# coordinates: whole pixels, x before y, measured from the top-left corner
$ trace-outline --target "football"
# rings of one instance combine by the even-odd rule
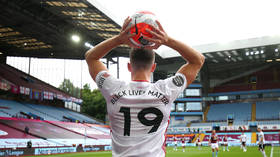
[[[130,40],[132,43],[138,47],[141,47],[152,46],[156,43],[150,42],[148,40],[144,39],[144,37],[148,37],[152,38],[153,37],[152,34],[149,33],[145,30],[147,29],[152,30],[153,27],[158,28],[158,24],[156,22],[156,16],[152,12],[146,11],[139,11],[141,12],[137,12],[131,16],[132,19],[128,26],[130,29],[129,33],[133,34],[134,32],[135,34],[135,36],[131,37]]]

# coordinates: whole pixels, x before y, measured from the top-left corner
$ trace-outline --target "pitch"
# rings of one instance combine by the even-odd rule
[[[166,157],[212,157],[212,153],[211,152],[210,147],[204,147],[203,146],[201,150],[197,150],[199,149],[195,147],[186,147],[186,151],[182,153],[182,148],[178,148],[178,150],[174,151],[172,147],[168,147],[167,149],[167,153]],[[230,147],[230,151],[229,152],[225,151],[225,152],[220,148],[221,149],[218,155],[218,157],[262,157],[262,155],[257,149],[257,147],[248,147],[248,148],[247,152],[242,152],[242,150],[238,147]],[[112,156],[110,151],[106,151],[104,152],[93,152],[79,153],[67,154],[51,155],[47,155],[45,156],[56,157],[110,157]],[[267,157],[276,157],[280,156],[280,147],[266,147],[266,153]],[[46,157],[44,156],[39,156],[42,157]],[[273,153],[272,155],[270,154]]]

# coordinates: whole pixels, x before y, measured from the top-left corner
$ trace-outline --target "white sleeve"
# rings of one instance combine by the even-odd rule
[[[110,97],[117,89],[121,89],[120,88],[124,82],[117,79],[110,74],[106,71],[100,71],[97,75],[95,79],[95,81],[98,87],[102,93],[105,98],[106,99]]]
[[[175,75],[171,77],[164,80],[160,80],[155,83],[156,86],[164,93],[169,97],[171,102],[173,102],[186,87],[187,83],[187,79],[186,79],[185,75],[184,75],[180,73],[176,73]]]

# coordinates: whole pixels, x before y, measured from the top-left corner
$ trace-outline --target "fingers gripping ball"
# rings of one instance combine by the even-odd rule
[[[153,36],[153,35],[147,32],[146,29],[152,30],[154,28],[152,27],[158,28],[158,24],[156,22],[156,17],[153,13],[146,11],[140,11],[142,12],[138,12],[133,15],[132,15],[131,19],[132,19],[130,23],[128,24],[128,28],[130,28],[129,34],[130,32],[131,34],[135,33],[135,35],[129,39],[135,45],[139,47],[152,46],[156,44],[143,38],[146,37],[152,38]]]

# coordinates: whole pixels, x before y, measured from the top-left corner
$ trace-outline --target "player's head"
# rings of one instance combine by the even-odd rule
[[[242,135],[244,135],[244,132],[242,132]]]
[[[259,126],[257,130],[259,131],[257,132],[259,132],[263,131],[262,130]]]
[[[212,134],[215,134],[216,132],[216,130],[212,130]]]
[[[140,48],[132,48],[130,52],[130,64],[128,64],[128,67],[129,71],[147,70],[151,71],[152,72],[154,71],[156,66],[154,62],[155,62],[155,54],[153,50]]]

